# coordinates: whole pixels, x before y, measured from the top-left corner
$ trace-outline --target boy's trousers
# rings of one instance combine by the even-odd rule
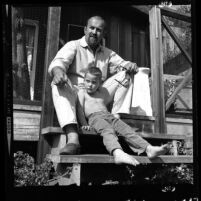
[[[103,138],[103,143],[110,154],[112,154],[112,151],[116,149],[122,149],[121,146],[118,141],[118,137],[123,137],[123,138],[129,146],[131,150],[139,154],[143,153],[146,149],[146,148],[149,144],[148,142],[141,137],[135,133],[135,130],[121,120],[114,117],[111,113],[102,111],[98,112],[96,112],[90,115],[89,118],[89,125],[94,128],[96,132],[100,134]]]

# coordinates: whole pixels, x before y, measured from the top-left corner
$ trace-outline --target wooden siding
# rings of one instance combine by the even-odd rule
[[[140,66],[143,66],[149,64],[147,55],[149,55],[149,45],[147,42],[149,37],[147,28],[148,24],[148,20],[144,16],[139,13],[135,12],[135,10],[129,10],[128,7],[126,13],[122,14],[122,10],[123,8],[117,5],[113,5],[112,7],[100,5],[99,7],[95,6],[85,6],[70,6],[62,7],[61,16],[61,26],[60,35],[61,39],[67,42],[68,24],[72,24],[81,26],[85,26],[88,18],[94,15],[101,15],[106,20],[107,24],[107,30],[105,38],[106,40],[106,47],[110,48],[120,55],[120,56],[126,60],[129,60],[135,62]],[[83,30],[83,35],[79,37],[81,37],[85,34]]]
[[[189,134],[193,135],[193,130],[192,126],[193,122],[191,119],[173,118],[167,117],[166,119],[167,133],[171,134],[184,135],[189,135]],[[143,120],[139,119],[141,120],[126,120],[127,123],[134,127],[134,126],[137,127],[139,132],[148,133],[154,133],[154,120]]]
[[[41,107],[39,106],[14,105],[13,115],[14,123],[13,130],[14,128],[14,140],[19,141],[38,141],[39,139],[39,131],[41,115]],[[170,117],[166,117],[167,129],[167,133],[171,134],[184,135],[193,135],[193,120],[191,119],[174,118]],[[134,120],[129,119],[125,121],[132,126],[133,126],[137,127],[139,132],[144,132],[145,134],[147,133],[154,132],[154,118],[152,119],[146,119],[140,118],[137,120],[138,119]],[[58,122],[57,125],[58,127]]]
[[[14,104],[13,107],[13,135],[14,133],[13,139],[17,141],[38,141],[39,139],[39,129],[41,114],[41,106],[20,105],[18,105]]]

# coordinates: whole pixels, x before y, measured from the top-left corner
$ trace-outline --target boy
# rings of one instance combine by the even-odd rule
[[[99,68],[95,67],[91,67],[86,71],[84,79],[84,84],[85,88],[80,90],[78,93],[78,112],[79,120],[83,128],[89,130],[91,126],[98,133],[103,137],[103,143],[110,154],[114,156],[114,160],[116,164],[128,164],[136,166],[140,163],[132,156],[126,153],[122,150],[121,146],[118,141],[118,136],[122,136],[127,143],[133,151],[139,154],[145,152],[149,158],[153,158],[159,155],[164,154],[168,151],[170,145],[166,144],[161,146],[153,146],[145,140],[139,136],[135,134],[133,129],[128,125],[121,120],[115,117],[110,113],[108,111],[107,107],[109,103],[109,95],[106,88],[101,86],[101,82],[102,74]],[[86,118],[88,119],[88,124],[86,119]]]

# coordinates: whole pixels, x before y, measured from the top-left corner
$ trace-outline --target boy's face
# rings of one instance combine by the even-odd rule
[[[96,92],[99,87],[101,83],[101,80],[96,76],[89,73],[87,73],[84,80],[85,88],[87,92],[87,93],[92,94]]]

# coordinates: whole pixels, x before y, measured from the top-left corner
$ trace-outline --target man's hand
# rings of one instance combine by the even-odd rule
[[[135,75],[138,71],[138,67],[136,63],[131,62],[127,64],[126,69],[127,67],[127,72],[130,73],[134,73]]]
[[[65,74],[64,70],[59,67],[56,67],[52,69],[53,74],[54,78],[53,76],[53,81],[55,85],[62,86],[66,83],[67,83],[68,78],[67,77],[66,72]]]

